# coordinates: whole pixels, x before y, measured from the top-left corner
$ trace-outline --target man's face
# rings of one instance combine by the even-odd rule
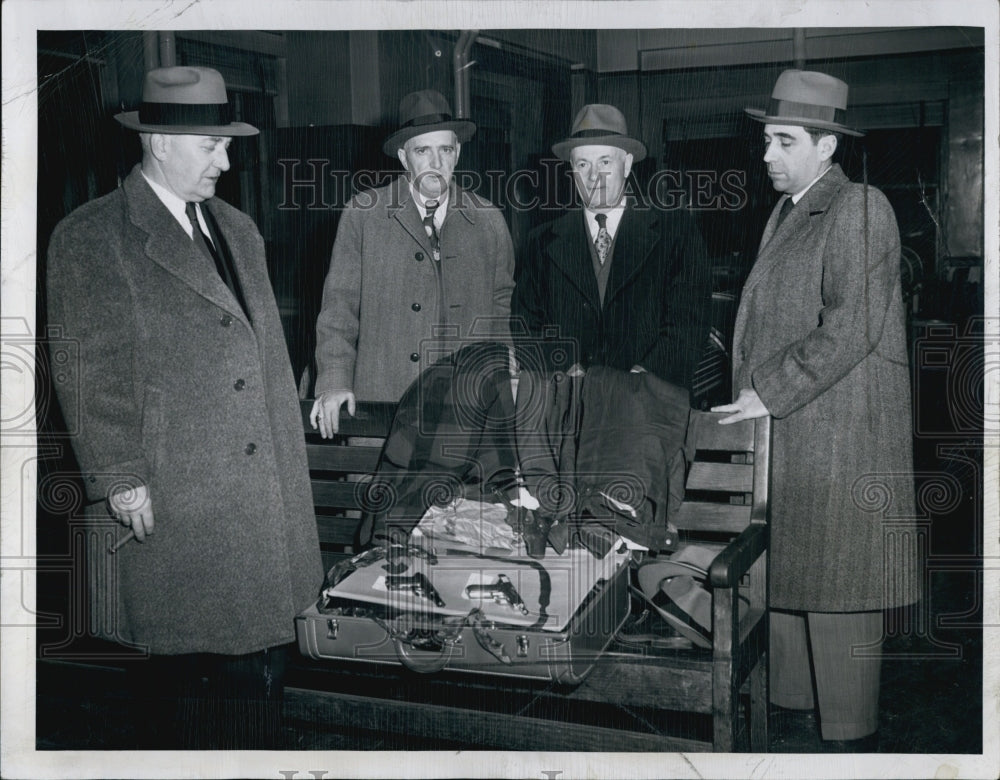
[[[815,142],[806,130],[799,126],[776,125],[766,124],[764,130],[765,153],[763,159],[767,166],[768,174],[775,190],[791,195],[799,193],[824,170],[836,146],[836,139],[831,135],[824,136]]]
[[[607,211],[618,205],[623,193],[627,177],[630,173],[633,157],[618,147],[597,145],[585,145],[571,149],[571,162],[576,188],[585,206],[595,211]]]
[[[407,141],[402,149],[398,150],[398,157],[423,196],[429,199],[439,198],[447,191],[460,151],[460,146],[454,133],[449,130],[440,130],[419,135]]]
[[[230,167],[227,151],[233,139],[226,137],[164,134],[163,156],[159,165],[167,187],[186,202],[199,202],[213,197],[219,176]]]

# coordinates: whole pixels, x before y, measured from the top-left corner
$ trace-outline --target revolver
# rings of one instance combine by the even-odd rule
[[[479,584],[467,585],[465,593],[471,599],[490,599],[499,604],[505,603],[509,606],[519,610],[523,615],[528,615],[528,609],[507,575],[501,573],[494,584]]]
[[[408,590],[418,597],[422,597],[432,601],[439,607],[444,607],[445,603],[428,578],[421,572],[408,576],[397,574],[387,574],[385,578],[385,584],[388,591]]]

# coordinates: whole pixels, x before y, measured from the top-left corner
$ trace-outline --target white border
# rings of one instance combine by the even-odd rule
[[[2,563],[0,668],[2,672],[0,771],[4,777],[282,777],[280,770],[297,769],[296,777],[311,778],[310,770],[326,770],[326,777],[545,777],[543,770],[561,771],[558,777],[636,778],[641,777],[997,777],[999,766],[997,748],[997,576],[998,547],[997,414],[1000,392],[991,360],[1000,331],[997,319],[998,201],[997,157],[998,119],[998,5],[990,0],[935,1],[901,0],[784,0],[736,3],[731,0],[634,0],[630,2],[511,0],[506,2],[437,0],[304,0],[288,3],[253,0],[252,14],[242,0],[87,0],[4,0],[3,25],[2,267],[1,304],[5,344],[23,326],[33,329],[35,298],[36,103],[35,34],[38,29],[247,29],[426,29],[716,27],[982,26],[986,27],[985,262],[987,312],[992,314],[987,352],[985,488],[986,592],[984,641],[984,754],[980,756],[931,755],[823,756],[774,755],[529,753],[377,753],[371,752],[256,754],[34,752],[34,629],[16,624],[29,622],[33,597],[33,577],[18,570],[30,566],[33,558],[34,455],[32,438],[3,432],[0,548]],[[3,420],[32,404],[32,378],[29,372],[20,376],[5,361],[2,388]]]

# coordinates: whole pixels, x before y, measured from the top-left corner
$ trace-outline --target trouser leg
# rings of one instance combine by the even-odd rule
[[[770,627],[770,650],[769,655],[770,701],[778,706],[795,710],[811,710],[815,707],[806,619],[805,614],[772,610],[769,615]]]
[[[879,611],[852,613],[808,613],[809,633],[818,697],[821,736],[825,740],[854,740],[873,734],[878,729],[878,704],[880,684],[883,613]]]
[[[220,749],[275,749],[280,747],[283,722],[282,709],[287,646],[277,646],[253,653],[235,656],[202,653],[173,656],[155,656],[138,664],[130,675],[135,705],[133,717],[137,746],[142,749],[174,749],[197,750]]]

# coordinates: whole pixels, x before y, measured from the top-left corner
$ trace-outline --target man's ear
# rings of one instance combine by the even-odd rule
[[[404,148],[400,147],[397,151],[397,155],[399,160],[403,166],[405,170],[409,170],[408,164],[406,158],[406,154]]]
[[[167,157],[170,145],[170,137],[168,134],[156,133],[151,133],[149,139],[150,151],[157,160],[162,161]]]
[[[626,153],[624,160],[624,178],[628,178],[630,173],[633,162],[633,155],[630,153]]]
[[[824,162],[832,157],[837,147],[837,137],[831,134],[822,136],[818,143],[818,149],[820,160]]]

